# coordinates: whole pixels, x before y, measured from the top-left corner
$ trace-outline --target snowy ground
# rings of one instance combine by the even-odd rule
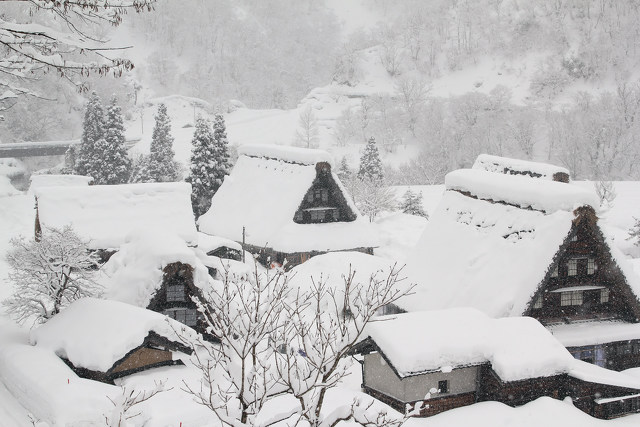
[[[103,411],[110,406],[106,395],[119,392],[117,387],[95,384],[80,379],[53,355],[35,349],[28,344],[28,330],[17,328],[0,311],[0,427],[20,427],[32,425],[29,414],[33,414],[34,419],[51,417],[66,421],[56,425],[65,425],[68,418],[88,416],[79,406]],[[516,409],[498,403],[488,402],[454,410],[426,419],[414,419],[407,422],[407,427],[452,426],[565,426],[569,425],[592,426],[635,426],[640,424],[640,414],[611,421],[595,420],[564,402],[543,398]],[[189,367],[172,367],[152,370],[129,377],[122,384],[128,387],[147,387],[157,380],[166,380],[171,390],[155,397],[140,408],[143,414],[134,421],[139,425],[146,421],[149,426],[180,425],[187,426],[216,425],[208,411],[193,402],[180,389],[181,380],[197,374]],[[9,239],[19,234],[30,237],[33,233],[34,201],[32,196],[7,189],[8,182],[0,181],[0,300],[9,295],[11,289],[5,279],[9,269],[3,257],[9,246]],[[399,213],[382,214],[375,222],[381,236],[382,246],[375,251],[381,257],[402,262],[418,240],[428,220]],[[616,236],[616,243],[629,255],[638,256],[637,248],[625,240],[626,231],[632,223],[640,201],[640,182],[623,182],[616,184],[617,197],[612,208],[601,215],[607,230]],[[361,382],[360,368],[356,365],[344,385],[330,394],[329,403],[351,401],[354,397],[367,398],[358,391]],[[423,193],[425,210],[429,215],[433,212],[443,192],[443,186],[419,186],[411,189]],[[395,187],[399,199],[407,187]],[[640,262],[633,261],[640,273]],[[640,375],[632,369],[631,375]]]

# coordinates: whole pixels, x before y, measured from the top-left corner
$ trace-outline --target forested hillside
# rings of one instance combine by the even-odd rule
[[[323,120],[322,147],[361,147],[371,135],[390,153],[402,146],[411,146],[404,165],[393,164],[387,175],[392,183],[438,183],[447,171],[468,165],[481,152],[555,162],[568,167],[576,178],[607,179],[637,179],[640,94],[637,69],[640,37],[640,5],[632,0],[565,0],[543,1],[505,0],[389,0],[334,2],[271,0],[159,0],[151,13],[127,15],[119,28],[103,27],[98,36],[116,46],[134,46],[124,53],[133,60],[136,69],[117,79],[92,75],[80,82],[83,88],[95,89],[105,99],[116,93],[127,120],[139,116],[141,106],[153,97],[179,95],[201,98],[224,113],[243,104],[250,109],[298,109],[297,115],[307,107]],[[4,114],[0,135],[3,142],[78,138],[80,118],[88,93],[75,90],[79,82],[60,82],[52,72],[27,83],[42,92],[41,98],[24,97]],[[23,5],[3,6],[4,16],[19,22],[37,22],[46,16]],[[280,138],[285,143],[291,143],[289,135]],[[323,96],[322,102],[307,102]]]

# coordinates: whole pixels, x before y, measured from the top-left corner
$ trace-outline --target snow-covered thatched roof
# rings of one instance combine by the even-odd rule
[[[35,190],[38,209],[38,218],[41,226],[61,228],[70,224],[76,233],[89,241],[89,247],[93,249],[117,249],[131,232],[144,231],[176,234],[191,246],[197,243],[197,233],[191,206],[191,188],[189,183],[147,183],[143,184],[102,185],[79,187],[42,187]]]
[[[69,360],[75,367],[88,369],[93,371],[106,372],[129,352],[142,344],[151,331],[171,341],[180,342],[176,331],[185,337],[196,338],[196,333],[188,327],[161,314],[120,302],[90,298],[86,298],[74,302],[70,306],[43,325],[32,331],[31,336],[32,344],[52,350],[59,356]]]
[[[285,253],[342,250],[377,246],[378,242],[373,228],[358,212],[336,175],[331,171],[332,177],[342,192],[349,208],[356,216],[355,221],[312,224],[299,224],[294,222],[294,216],[317,176],[316,165],[320,163],[329,163],[330,157],[325,151],[288,147],[264,146],[242,146],[237,163],[213,198],[211,208],[198,221],[199,228],[204,233],[224,237],[238,242],[242,241],[243,226],[246,231],[246,243],[260,247],[268,247]]]
[[[167,265],[179,262],[191,266],[193,270],[193,278],[194,286],[203,291],[208,290],[212,280],[203,261],[205,255],[197,249],[188,247],[183,239],[175,235],[154,233],[132,233],[118,251],[100,268],[100,282],[105,286],[105,294],[107,298],[146,308],[163,283],[163,270]]]
[[[516,317],[493,319],[477,310],[469,308],[450,309],[409,313],[380,317],[365,328],[364,335],[369,337],[381,351],[401,378],[437,370],[445,372],[457,367],[488,363],[503,381],[512,381],[566,374],[585,381],[631,388],[640,388],[640,380],[631,376],[599,367],[573,358],[563,345],[543,326],[535,319],[527,317]]]
[[[518,175],[525,175],[534,178],[538,178],[546,180],[554,180],[558,174],[564,174],[568,179],[570,175],[569,171],[565,168],[549,164],[542,163],[509,158],[485,154],[482,154],[477,157],[472,169],[477,170],[482,170],[496,173]]]
[[[67,175],[43,174],[37,175],[35,174],[30,177],[30,183],[29,192],[33,193],[38,189],[43,187],[62,186],[66,187],[73,186],[88,186],[93,181],[92,177],[80,175]]]
[[[494,317],[522,315],[545,276],[555,255],[570,232],[575,215],[573,210],[583,205],[598,206],[595,194],[571,184],[477,170],[458,170],[447,175],[445,193],[436,211],[431,217],[416,248],[408,260],[406,272],[411,281],[418,284],[415,294],[399,301],[398,305],[410,311],[464,306],[475,307]]]
[[[567,372],[571,369],[574,359],[566,349],[535,319],[524,317],[493,319],[477,310],[468,308],[452,309],[409,313],[380,317],[365,328],[365,336],[369,336],[383,353],[401,377],[437,370],[446,370],[457,367],[490,362],[495,372],[505,381],[515,381],[530,378],[549,376]]]

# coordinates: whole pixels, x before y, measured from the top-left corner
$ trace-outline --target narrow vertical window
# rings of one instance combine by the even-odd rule
[[[551,273],[551,278],[557,278],[558,276],[558,266],[556,266]]]
[[[567,266],[568,268],[568,273],[567,271],[568,276],[576,276],[577,274],[577,259],[570,259],[568,262]]]
[[[448,393],[448,380],[443,380],[438,382],[438,389],[439,393]]]
[[[587,273],[588,275],[592,275],[595,273],[596,267],[595,259],[591,258],[589,258],[587,262]]]
[[[610,290],[608,289],[601,289],[600,298],[600,302],[603,303],[608,303],[609,301],[610,294]]]

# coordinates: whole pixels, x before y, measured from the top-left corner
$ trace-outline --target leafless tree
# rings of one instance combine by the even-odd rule
[[[319,141],[319,132],[317,119],[311,106],[306,106],[300,113],[298,123],[298,129],[296,132],[296,144],[306,148],[317,148]]]
[[[104,75],[110,72],[117,76],[134,67],[130,60],[111,56],[110,52],[124,48],[108,47],[104,45],[104,41],[89,33],[86,29],[101,24],[119,25],[122,21],[122,17],[128,10],[139,12],[152,9],[156,0],[120,0],[116,1],[94,0],[70,1],[46,0],[19,0],[32,7],[32,13],[42,13],[51,18],[50,25],[17,23],[3,15],[0,19],[0,45],[4,49],[0,65],[0,87],[4,87],[3,99],[25,95],[39,96],[23,83],[36,77],[41,73],[53,70],[80,88],[85,88],[74,77],[86,76],[92,73]]]
[[[160,393],[171,390],[165,388],[166,381],[160,381],[155,383],[155,387],[151,390],[137,391],[126,387],[122,387],[122,392],[116,398],[107,397],[113,406],[112,411],[108,414],[104,414],[104,421],[106,426],[111,427],[126,427],[130,425],[129,420],[141,415],[141,412],[135,412],[134,408],[138,405],[150,399]]]
[[[205,406],[215,413],[222,423],[229,425],[250,424],[261,409],[269,395],[276,393],[277,382],[271,370],[274,348],[273,336],[281,323],[288,290],[286,278],[281,270],[274,273],[259,273],[257,265],[251,275],[238,274],[225,270],[222,281],[204,296],[204,303],[199,299],[194,299],[208,326],[208,332],[218,338],[220,342],[215,344],[200,339],[194,342],[184,336],[180,338],[194,349],[194,364],[202,373],[202,380],[198,387],[185,382],[184,390],[193,395],[198,403]]]
[[[51,228],[43,230],[38,239],[27,240],[23,237],[11,239],[11,248],[7,254],[7,260],[10,267],[9,278],[16,291],[3,302],[9,313],[19,324],[31,319],[36,323],[43,323],[60,312],[65,307],[77,299],[89,296],[97,296],[100,292],[100,287],[93,280],[93,274],[98,262],[98,256],[88,250],[87,243],[76,234],[70,226],[61,229]]]
[[[312,279],[308,290],[299,291],[292,303],[287,305],[287,314],[284,325],[276,332],[280,341],[286,341],[286,347],[275,358],[279,381],[298,400],[300,409],[296,417],[312,426],[323,426],[334,425],[338,418],[323,420],[321,414],[327,392],[338,385],[349,372],[349,362],[347,358],[362,335],[367,324],[372,321],[378,310],[410,292],[411,287],[402,287],[400,283],[402,269],[394,266],[387,272],[377,272],[362,281],[356,279],[356,272],[352,270],[345,273],[341,280],[331,282],[325,278]],[[352,406],[350,411],[345,411],[358,423],[356,407]]]
[[[368,217],[370,222],[374,220],[378,214],[384,211],[392,211],[396,209],[397,203],[395,195],[389,188],[378,181],[373,179],[362,179],[355,177],[345,184],[356,205],[362,214]]]

